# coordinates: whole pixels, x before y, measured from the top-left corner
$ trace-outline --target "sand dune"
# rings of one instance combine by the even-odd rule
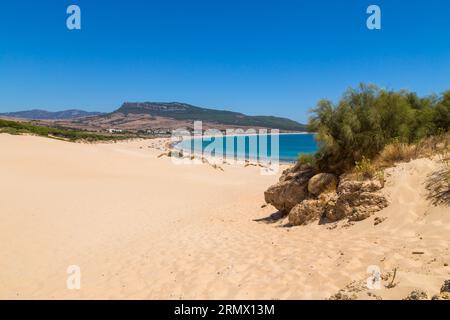
[[[367,220],[351,225],[343,223],[290,228],[283,227],[285,220],[267,219],[275,210],[270,207],[261,208],[264,190],[277,181],[277,176],[261,176],[259,168],[226,166],[223,172],[206,165],[175,165],[167,158],[157,158],[161,151],[147,147],[155,141],[140,141],[111,144],[77,144],[36,137],[0,135],[1,156],[0,161],[0,298],[63,299],[181,299],[325,299],[353,281],[366,281],[368,266],[377,265],[384,274],[397,268],[396,285],[393,289],[371,290],[358,293],[360,298],[369,298],[367,291],[385,299],[403,298],[414,288],[426,289],[431,294],[437,293],[444,280],[450,277],[450,251],[450,209],[431,205],[426,199],[425,179],[439,167],[436,161],[421,159],[389,169],[385,191],[392,205]],[[66,286],[68,265],[78,265],[81,269],[81,290],[68,290]],[[374,217],[387,218],[381,224],[374,225]]]

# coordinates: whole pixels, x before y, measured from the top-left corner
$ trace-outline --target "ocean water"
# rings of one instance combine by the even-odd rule
[[[276,157],[277,151],[277,142],[273,142],[273,138],[269,134],[265,136],[256,135],[233,136],[204,138],[186,139],[175,145],[175,148],[180,149],[184,152],[199,154],[224,155],[228,159],[232,158],[249,159],[259,159]],[[295,162],[300,154],[312,154],[318,151],[318,145],[313,134],[278,134],[278,153],[280,162]],[[222,148],[222,154],[219,153]]]

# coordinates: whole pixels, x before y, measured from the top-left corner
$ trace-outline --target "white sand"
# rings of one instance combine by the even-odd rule
[[[261,176],[259,168],[226,166],[224,173],[207,165],[176,166],[167,158],[156,158],[161,151],[147,148],[151,141],[93,145],[70,143],[37,137],[0,135],[0,298],[63,299],[81,298],[108,299],[124,298],[151,299],[325,299],[353,280],[366,280],[368,265],[378,265],[384,273],[398,266],[397,287],[372,292],[385,298],[401,298],[414,288],[422,288],[433,294],[438,292],[443,281],[450,278],[450,268],[443,265],[450,262],[450,213],[448,208],[431,206],[425,199],[423,181],[437,166],[434,161],[421,159],[394,169],[385,190],[392,200],[391,206],[376,215],[388,219],[375,227],[373,217],[349,227],[340,222],[334,230],[327,225],[288,228],[282,227],[283,221],[268,223],[254,221],[276,212],[272,207],[261,208],[264,190],[277,181],[278,176]],[[69,265],[81,266],[81,290],[66,289],[66,270]],[[412,251],[424,251],[423,255],[413,255]]]

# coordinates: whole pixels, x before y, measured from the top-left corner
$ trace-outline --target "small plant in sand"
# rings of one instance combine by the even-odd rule
[[[384,172],[383,170],[379,170],[378,167],[373,164],[371,160],[363,156],[361,160],[356,162],[355,165],[354,171],[356,174],[357,179],[361,180],[368,179],[375,179],[379,180],[382,185],[384,185]]]
[[[356,161],[355,166],[355,171],[359,179],[368,179],[373,178],[376,174],[376,170],[374,166],[372,165],[371,160],[363,156],[361,160],[360,161]]]

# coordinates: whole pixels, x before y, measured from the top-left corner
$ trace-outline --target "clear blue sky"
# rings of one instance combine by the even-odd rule
[[[289,117],[299,121],[307,121],[309,109],[321,98],[338,99],[346,88],[366,81],[393,89],[409,89],[424,95],[450,89],[450,0],[330,0],[326,1],[202,0],[114,0],[20,0],[2,0],[0,4],[0,112],[39,108],[51,110],[78,108],[89,110],[111,111],[126,101],[178,101],[208,107],[228,109],[254,115],[276,115]],[[82,31],[69,31],[66,27],[66,7],[71,4],[80,5],[82,12]],[[378,4],[382,10],[382,31],[369,31],[366,27],[366,8],[371,4]]]

